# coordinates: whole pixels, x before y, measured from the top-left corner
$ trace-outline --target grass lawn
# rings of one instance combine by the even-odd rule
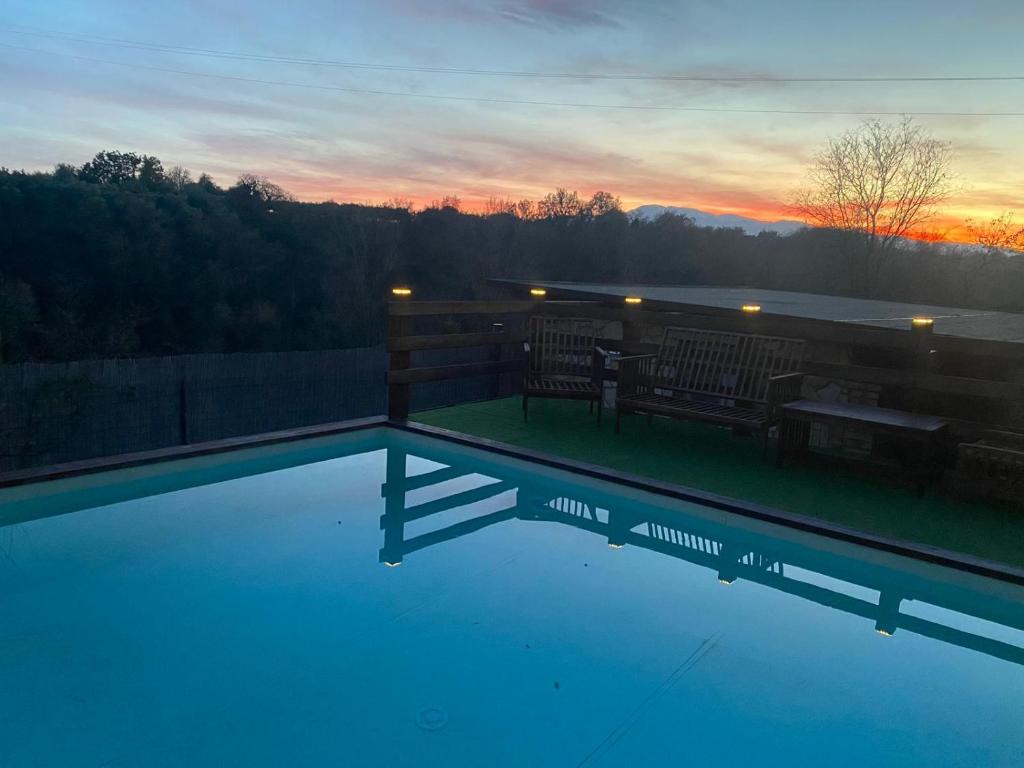
[[[703,424],[656,419],[651,427],[642,416],[624,417],[621,435],[613,434],[614,411],[599,425],[581,402],[531,399],[529,423],[523,423],[520,398],[508,398],[417,413],[411,418],[418,422],[696,488],[846,525],[870,532],[960,552],[1024,567],[1024,511],[1005,505],[956,502],[935,490],[919,498],[913,488],[891,485],[882,480],[855,475],[819,462],[776,469],[772,458],[763,463],[759,438],[735,436],[731,431]]]

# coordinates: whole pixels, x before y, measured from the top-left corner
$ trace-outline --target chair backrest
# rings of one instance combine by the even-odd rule
[[[594,320],[586,318],[568,318],[549,316],[531,316],[529,322],[529,373],[536,374],[574,376],[591,376],[594,369],[596,326]]]
[[[796,339],[675,327],[667,327],[656,361],[655,386],[718,397],[764,403],[767,399],[768,379],[776,375],[797,372],[802,361],[805,341]]]

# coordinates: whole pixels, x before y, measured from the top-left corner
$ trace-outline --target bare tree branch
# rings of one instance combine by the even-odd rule
[[[933,216],[938,205],[949,197],[953,190],[954,177],[950,169],[951,149],[950,144],[935,139],[909,118],[893,123],[869,120],[852,130],[828,140],[824,149],[816,155],[808,172],[809,186],[795,196],[792,206],[809,224],[853,232],[860,235],[864,250],[860,278],[862,291],[869,291],[881,265],[881,258],[896,242],[910,234]]]

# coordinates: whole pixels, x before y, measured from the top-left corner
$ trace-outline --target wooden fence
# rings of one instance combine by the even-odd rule
[[[468,301],[414,301],[409,299],[390,302],[387,349],[389,353],[388,410],[390,418],[401,419],[408,417],[411,385],[469,376],[516,374],[524,365],[523,355],[497,354],[502,345],[518,347],[526,338],[525,323],[530,314],[592,317],[605,325],[598,345],[627,354],[653,352],[665,326],[680,326],[798,338],[808,341],[808,356],[802,368],[821,383],[842,382],[844,387],[870,387],[882,405],[913,411],[937,413],[951,418],[967,437],[992,429],[1024,429],[1024,344],[969,339],[932,333],[931,325],[903,330],[831,321],[648,301],[630,306],[618,300],[569,301],[504,299]],[[412,351],[489,347],[494,351],[490,360],[460,365],[416,365]],[[464,318],[473,316],[478,326],[499,317],[500,329],[463,331]],[[609,370],[605,376],[614,381],[616,372]],[[454,330],[437,332],[442,325]]]

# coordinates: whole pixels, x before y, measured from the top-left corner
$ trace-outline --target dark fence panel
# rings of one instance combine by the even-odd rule
[[[0,472],[31,467],[383,414],[386,410],[386,353],[383,347],[300,352],[189,355],[158,358],[93,360],[67,363],[0,365]],[[519,373],[419,384],[412,388],[413,409],[420,410],[514,394],[519,388]],[[513,356],[518,352],[507,344],[504,349],[488,348],[441,350],[419,353],[431,364],[474,362]]]
[[[382,347],[304,352],[187,355],[161,358],[95,360],[56,364],[0,365],[0,471],[64,462],[379,414],[385,412],[385,354]]]
[[[411,387],[410,406],[412,411],[421,411],[465,402],[478,401],[510,396],[521,391],[522,372],[514,372],[419,383]],[[413,367],[441,366],[445,365],[514,359],[523,355],[521,345],[504,344],[491,347],[427,350],[411,353],[411,363]]]

